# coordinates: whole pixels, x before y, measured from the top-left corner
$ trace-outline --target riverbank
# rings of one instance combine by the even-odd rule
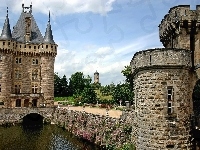
[[[56,110],[53,117],[54,118],[53,122],[56,122],[59,126],[64,128],[78,137],[81,138],[85,139],[102,147],[112,147],[116,149],[121,147],[125,144],[127,143],[131,143],[131,138],[132,128],[131,119],[127,119],[127,115],[123,114],[120,118],[115,118],[103,115],[99,115],[91,113],[87,113],[86,111],[79,111],[67,109],[56,109]]]

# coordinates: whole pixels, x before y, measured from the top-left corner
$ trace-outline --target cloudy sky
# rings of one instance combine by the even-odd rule
[[[125,79],[121,74],[121,70],[127,65],[129,65],[132,58],[135,52],[138,51],[158,47],[163,47],[159,40],[158,27],[161,20],[171,7],[178,5],[191,5],[191,9],[196,9],[199,0],[35,0],[32,1],[33,9],[33,14],[42,34],[44,35],[46,26],[48,19],[48,11],[51,10],[51,23],[55,42],[58,44],[58,52],[55,63],[55,71],[61,76],[66,75],[68,79],[75,72],[80,71],[87,75],[93,77],[93,73],[97,70],[100,74],[100,82],[104,85],[114,82],[116,84]],[[22,10],[21,4],[23,3],[27,6],[31,5],[31,0],[0,0],[0,29],[2,29],[6,14],[6,7],[9,7],[9,17],[11,26],[11,30],[16,23]]]

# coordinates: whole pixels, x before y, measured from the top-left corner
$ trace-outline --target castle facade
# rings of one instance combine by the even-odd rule
[[[44,37],[42,35],[32,14],[32,4],[30,7],[26,7],[22,3],[22,11],[20,16],[16,24],[13,28],[12,33],[11,31],[9,22],[8,11],[6,17],[1,36],[0,37],[0,101],[4,103],[4,107],[8,108],[11,107],[38,107],[43,105],[48,106],[52,106],[54,99],[54,65],[55,57],[57,53],[57,44],[54,42],[50,22],[50,13]]]
[[[196,10],[190,10],[190,5],[179,5],[170,9],[168,13],[161,22],[159,29],[160,40],[165,48],[158,48],[145,50],[137,52],[134,55],[131,62],[134,86],[134,93],[135,99],[133,136],[135,143],[137,149],[143,150],[148,149],[148,150],[169,149],[179,150],[188,149],[195,149],[199,146],[200,136],[198,128],[200,127],[200,90],[200,86],[199,82],[200,76],[200,6],[196,5]]]

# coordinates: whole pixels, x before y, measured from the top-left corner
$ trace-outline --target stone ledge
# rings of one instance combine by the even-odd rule
[[[191,70],[191,67],[189,67],[181,65],[175,65],[177,66],[171,65],[151,65],[153,66],[148,66],[140,67],[134,70],[133,74],[133,78],[138,72],[146,70],[151,70],[152,72],[152,69],[157,69],[155,70],[160,69],[178,69]]]

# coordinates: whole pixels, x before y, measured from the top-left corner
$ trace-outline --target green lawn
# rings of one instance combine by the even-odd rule
[[[106,95],[108,96],[102,95],[103,94],[99,91],[101,90],[93,90],[97,93],[97,97],[101,100],[105,100],[103,99],[110,100],[112,99],[112,95]]]

